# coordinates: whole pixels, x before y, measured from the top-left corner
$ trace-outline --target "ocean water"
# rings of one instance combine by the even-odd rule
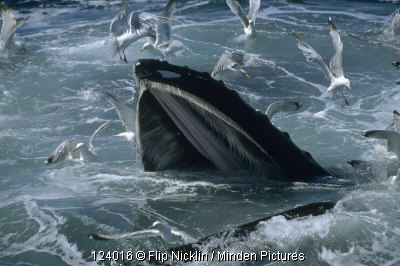
[[[95,261],[91,252],[164,251],[171,246],[158,237],[141,237],[110,241],[97,241],[87,238],[88,233],[115,234],[144,229],[158,219],[199,238],[301,205],[322,201],[338,201],[337,206],[330,212],[320,216],[287,221],[280,216],[262,224],[251,236],[224,247],[227,252],[289,252],[305,253],[305,262],[270,262],[274,265],[400,265],[400,202],[399,185],[389,185],[387,180],[368,179],[354,171],[346,161],[356,159],[377,161],[389,169],[389,174],[394,175],[400,166],[398,159],[386,151],[384,142],[365,138],[360,134],[367,129],[385,129],[392,121],[391,109],[400,108],[399,72],[390,63],[400,59],[400,54],[388,48],[364,43],[346,36],[345,31],[372,39],[400,45],[400,38],[384,32],[387,19],[400,5],[394,1],[348,1],[340,0],[318,1],[263,1],[256,20],[257,39],[244,39],[242,26],[223,1],[178,1],[173,28],[173,38],[182,42],[187,48],[183,54],[169,60],[173,64],[186,65],[198,71],[211,72],[219,57],[225,49],[241,49],[268,61],[267,66],[247,70],[252,77],[225,84],[234,89],[254,108],[263,111],[275,100],[296,100],[304,105],[298,112],[276,118],[272,121],[279,128],[289,133],[296,144],[313,155],[320,164],[334,173],[336,177],[326,177],[314,183],[281,182],[243,172],[234,173],[169,171],[154,173],[144,172],[139,159],[133,156],[130,143],[113,135],[123,132],[123,126],[117,121],[97,137],[95,145],[99,160],[92,163],[66,161],[53,165],[42,164],[62,140],[77,138],[85,142],[100,124],[117,116],[107,99],[106,91],[134,104],[138,91],[132,76],[132,63],[141,58],[152,58],[150,54],[138,52],[145,40],[137,41],[126,50],[129,64],[108,58],[106,41],[110,39],[108,29],[110,21],[121,9],[121,1],[60,0],[56,1],[9,1],[4,2],[13,8],[17,18],[30,17],[25,26],[18,30],[16,38],[24,42],[27,51],[0,57],[0,265],[110,265],[112,261]],[[319,96],[329,84],[315,65],[308,64],[290,33],[293,29],[328,61],[334,52],[327,24],[330,15],[341,34],[344,45],[343,68],[352,85],[352,91],[343,92],[351,105],[345,108],[340,94],[326,100]],[[128,1],[135,9],[157,14],[167,1]],[[253,261],[244,264],[262,265],[269,261]],[[214,262],[207,264],[243,264],[239,262]],[[213,243],[223,244],[223,240],[214,238]],[[243,7],[247,13],[247,1],[242,1]],[[206,262],[193,262],[195,266]],[[207,246],[200,248],[207,253]]]

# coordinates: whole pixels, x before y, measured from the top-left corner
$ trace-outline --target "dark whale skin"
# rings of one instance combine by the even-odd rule
[[[148,59],[140,59],[134,66],[134,74],[137,82],[142,79],[176,87],[185,92],[198,98],[217,109],[231,119],[237,124],[268,154],[269,158],[273,160],[275,165],[283,175],[283,179],[294,181],[309,181],[315,177],[332,175],[315,161],[309,153],[302,150],[296,146],[290,138],[289,134],[281,131],[274,126],[265,115],[255,110],[242,99],[236,91],[229,89],[221,82],[215,80],[207,73],[198,72],[187,67],[176,66],[163,61]],[[147,171],[157,171],[166,169],[145,169]],[[165,71],[173,74],[168,76],[164,76]]]
[[[241,225],[228,231],[220,232],[211,235],[203,238],[195,243],[182,245],[171,248],[167,251],[171,254],[171,252],[179,253],[180,252],[188,254],[191,253],[200,252],[198,247],[209,242],[213,239],[223,239],[224,241],[223,247],[218,247],[220,246],[213,247],[213,251],[221,251],[225,250],[230,243],[234,242],[239,241],[244,238],[257,229],[260,222],[267,221],[274,217],[279,216],[283,216],[286,220],[290,220],[303,217],[315,216],[322,215],[335,207],[336,203],[332,202],[319,202],[305,205],[279,213],[259,219],[258,220]],[[150,263],[154,264],[172,265],[170,260],[161,264],[159,261],[154,260],[150,260]],[[190,260],[184,261],[189,262]],[[256,259],[260,259],[259,257]]]

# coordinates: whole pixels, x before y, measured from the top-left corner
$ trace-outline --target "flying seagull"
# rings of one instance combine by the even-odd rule
[[[115,37],[111,44],[111,49],[110,53],[112,58],[116,57],[118,55],[121,60],[127,62],[125,50],[128,46],[142,38],[148,37],[152,35],[150,28],[155,25],[159,23],[164,23],[168,22],[168,19],[164,17],[154,15],[146,12],[142,12],[134,11],[128,14],[127,9],[125,1],[120,12],[113,19],[110,25],[110,34]]]
[[[89,234],[88,237],[92,239],[99,240],[116,240],[129,237],[135,237],[144,235],[161,236],[163,240],[169,243],[174,244],[186,244],[195,243],[197,240],[185,232],[176,229],[165,223],[160,222],[156,220],[149,228],[149,229],[132,232],[123,234],[113,235]]]
[[[11,9],[5,5],[4,4],[0,4],[0,9],[2,13],[2,21],[3,21],[0,34],[0,52],[4,52],[11,49],[24,49],[22,43],[14,40],[15,31],[19,28],[24,25],[27,18],[17,22]]]
[[[255,27],[256,15],[259,9],[261,4],[261,0],[250,0],[249,2],[250,6],[248,15],[246,17],[243,12],[239,3],[235,0],[226,0],[227,5],[228,5],[233,13],[237,15],[243,25],[244,29],[245,35],[249,37],[254,37],[256,33]]]
[[[393,176],[388,176],[387,171],[387,169],[378,163],[358,160],[352,160],[347,162],[353,167],[360,173],[368,177],[372,178],[376,180],[388,180],[392,185],[396,183],[396,182],[399,178],[400,174],[400,169],[398,169],[397,175]]]
[[[293,32],[292,33],[296,40],[298,48],[302,51],[308,62],[312,62],[317,64],[323,71],[326,78],[330,80],[330,84],[327,90],[323,95],[323,97],[331,96],[334,91],[340,90],[344,98],[342,87],[346,87],[351,91],[350,80],[344,77],[342,65],[342,56],[343,44],[341,40],[340,36],[337,30],[330,17],[329,16],[328,22],[330,30],[330,34],[332,39],[335,50],[335,54],[331,59],[329,67],[323,58],[307,43],[302,40],[297,33]],[[345,104],[348,104],[347,99]]]
[[[277,114],[282,112],[285,113],[297,111],[298,109],[302,107],[302,104],[298,102],[286,101],[276,101],[269,105],[267,110],[266,113],[265,113],[269,120],[270,120]]]
[[[112,104],[116,111],[118,115],[126,130],[126,131],[117,135],[117,136],[121,136],[126,138],[128,140],[133,142],[134,141],[135,133],[135,114],[134,110],[124,103],[120,101],[111,94],[107,92],[108,100],[111,104]]]
[[[361,134],[366,137],[378,139],[383,139],[387,141],[387,150],[396,154],[397,158],[400,158],[400,114],[397,110],[393,110],[393,121],[392,125],[394,125],[395,131],[383,130],[373,130],[365,131]]]
[[[168,57],[169,55],[173,55],[179,52],[184,48],[182,43],[178,41],[171,39],[171,24],[172,16],[175,10],[176,4],[176,0],[170,0],[161,12],[159,16],[167,19],[166,21],[157,24],[153,30],[153,28],[150,30],[151,34],[147,38],[147,42],[143,46],[140,51],[142,52],[146,50],[153,54],[153,55],[162,57],[164,59]]]
[[[392,131],[384,130],[370,130],[363,132],[362,135],[369,138],[382,139],[387,141],[387,150],[396,154],[397,157],[400,158],[400,134],[396,132]]]
[[[229,81],[237,79],[243,77],[250,78],[250,75],[244,70],[241,68],[248,67],[259,67],[265,65],[264,61],[255,57],[242,52],[237,50],[233,51],[229,51],[225,50],[221,56],[214,69],[211,75],[214,79],[218,80]]]
[[[113,120],[110,120],[103,124],[98,128],[94,131],[90,138],[87,146],[83,143],[76,139],[75,138],[64,141],[52,152],[48,158],[44,163],[47,164],[54,164],[58,162],[62,161],[66,159],[78,159],[85,162],[92,162],[97,160],[97,156],[94,152],[94,147],[93,143],[97,134],[107,127]]]

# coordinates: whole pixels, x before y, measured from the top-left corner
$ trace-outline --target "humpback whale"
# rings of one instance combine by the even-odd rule
[[[267,116],[255,110],[242,99],[236,91],[228,89],[223,83],[212,78],[209,73],[203,73],[184,67],[173,65],[165,61],[142,59],[135,63],[133,71],[135,80],[139,89],[136,110],[136,141],[138,145],[142,163],[145,171],[218,169],[223,171],[246,170],[273,178],[294,181],[308,181],[315,177],[332,175],[317,163],[308,152],[303,151],[292,142],[288,133],[281,131],[271,124]]]
[[[247,236],[252,232],[258,229],[259,223],[267,221],[274,217],[279,216],[283,216],[287,220],[291,220],[302,217],[312,216],[316,216],[321,215],[334,208],[337,203],[331,202],[319,202],[317,203],[313,203],[301,206],[276,214],[259,219],[255,221],[244,224],[230,230],[216,233],[201,239],[195,243],[192,243],[173,247],[168,250],[171,255],[171,252],[178,253],[180,252],[186,254],[200,252],[199,247],[210,242],[213,239],[220,239],[224,240],[223,247],[216,246],[210,247],[213,250],[222,250],[234,242],[239,241]],[[154,259],[149,261],[150,263],[157,264],[161,264],[160,262]],[[171,261],[166,261],[162,263],[167,266]],[[185,262],[190,262],[190,258],[188,255],[188,260],[185,260]]]

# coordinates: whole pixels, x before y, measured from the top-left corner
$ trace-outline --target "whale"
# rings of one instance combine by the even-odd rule
[[[152,172],[168,170],[199,171],[207,169],[215,169],[221,171],[230,171],[243,170],[252,172],[258,175],[280,180],[299,181],[310,181],[316,177],[333,175],[325,169],[314,160],[310,153],[302,150],[292,141],[288,133],[281,131],[272,124],[266,115],[256,110],[244,101],[237,92],[226,87],[224,83],[213,79],[209,73],[198,72],[186,66],[177,66],[164,61],[149,59],[140,59],[133,65],[133,72],[138,91],[135,120],[136,134],[136,141],[144,170]]]
[[[259,229],[260,223],[265,222],[277,216],[282,216],[287,220],[291,220],[295,219],[322,215],[332,210],[336,206],[336,202],[317,202],[315,203],[307,204],[259,219],[233,228],[225,231],[215,233],[200,239],[197,242],[173,247],[169,248],[167,252],[170,254],[174,253],[184,255],[181,257],[187,258],[180,262],[188,262],[192,261],[190,254],[200,254],[204,251],[200,250],[201,246],[207,245],[207,250],[218,251],[223,251],[232,244],[236,243],[243,240],[253,232]],[[172,261],[168,260],[161,262],[154,257],[149,260],[149,264],[168,265],[175,265]],[[215,244],[215,239],[223,240],[216,243],[224,243],[222,244]],[[257,254],[257,260],[260,260],[259,254]]]

